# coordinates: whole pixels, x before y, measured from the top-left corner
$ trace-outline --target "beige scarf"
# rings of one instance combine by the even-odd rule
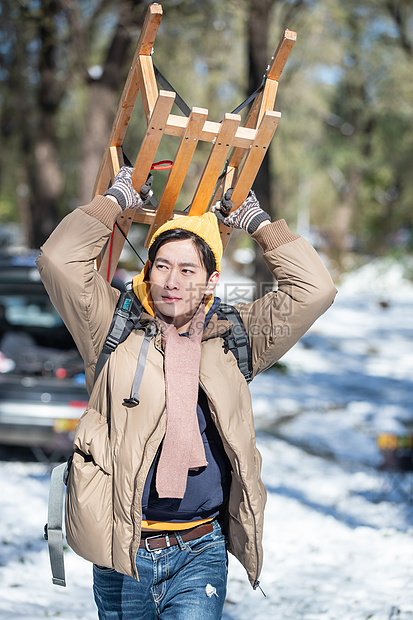
[[[199,371],[201,355],[201,341],[204,328],[205,304],[201,303],[191,322],[188,337],[180,336],[175,326],[166,322],[162,317],[158,316],[161,324],[164,348],[164,366],[166,397],[167,425],[157,469],[156,488],[160,498],[184,498],[189,470],[207,466],[204,448],[197,418],[197,409],[199,382]]]

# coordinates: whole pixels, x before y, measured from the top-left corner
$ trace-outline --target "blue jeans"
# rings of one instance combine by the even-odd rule
[[[214,520],[212,533],[185,543],[177,533],[178,544],[162,550],[149,551],[139,548],[136,559],[139,581],[110,569],[93,565],[93,589],[99,620],[217,620],[221,618],[227,588],[227,554],[225,537],[218,522]]]

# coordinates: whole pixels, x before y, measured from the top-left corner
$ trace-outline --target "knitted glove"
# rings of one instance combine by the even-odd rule
[[[133,168],[131,167],[125,166],[121,168],[116,176],[112,185],[104,194],[104,196],[110,195],[115,197],[120,206],[122,211],[129,208],[135,208],[143,206],[152,194],[151,193],[152,175],[149,175],[145,184],[142,188],[143,196],[138,194],[138,192],[133,188],[131,176],[132,177]]]
[[[250,190],[248,197],[241,206],[234,211],[230,213],[232,206],[231,196],[232,194],[232,189],[228,189],[222,199],[213,206],[212,210],[220,221],[227,226],[234,228],[243,229],[249,234],[253,234],[261,223],[267,220],[271,221],[270,216],[262,210],[256,197],[254,192]]]

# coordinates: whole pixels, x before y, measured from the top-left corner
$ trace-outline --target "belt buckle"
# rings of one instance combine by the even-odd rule
[[[166,532],[166,534],[160,535],[156,535],[148,537],[145,538],[145,549],[149,552],[153,551],[148,547],[148,541],[152,539],[161,538],[165,538],[166,546],[166,548],[169,548],[171,545],[169,538],[169,536]]]

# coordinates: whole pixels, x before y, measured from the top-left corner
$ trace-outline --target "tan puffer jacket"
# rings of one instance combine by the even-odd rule
[[[121,403],[130,393],[143,336],[142,330],[135,330],[112,354],[93,387],[93,377],[95,365],[107,334],[119,293],[108,284],[94,268],[94,260],[108,239],[120,209],[112,200],[97,196],[91,204],[77,209],[63,220],[42,248],[37,264],[49,296],[69,329],[85,362],[86,380],[92,398],[77,427],[74,442],[75,453],[68,481],[66,501],[66,532],[69,545],[82,557],[138,579],[135,560],[140,538],[142,492],[148,472],[165,432],[165,397],[162,348],[159,328],[150,345],[140,392],[140,404],[132,409],[125,408]],[[232,467],[232,481],[227,511],[229,549],[245,567],[252,585],[258,580],[262,565],[262,545],[263,521],[266,492],[260,478],[261,456],[256,448],[250,392],[233,355],[224,353],[222,335],[231,325],[214,315],[204,332],[200,371],[200,383],[208,399],[210,409]],[[252,352],[254,376],[273,364],[296,343],[318,317],[331,305],[336,292],[329,274],[314,249],[302,238],[292,233],[282,220],[264,227],[253,235],[263,248],[266,261],[278,285],[278,293],[270,292],[254,303],[237,305],[249,335]]]

